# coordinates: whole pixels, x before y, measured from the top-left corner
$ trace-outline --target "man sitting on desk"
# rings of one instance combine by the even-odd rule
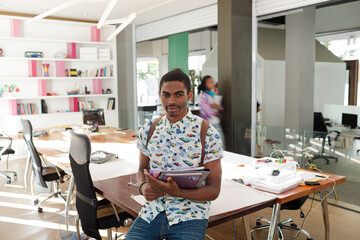
[[[192,95],[189,77],[180,70],[174,70],[161,77],[159,93],[166,115],[161,118],[144,125],[138,132],[138,147],[140,151],[140,161],[138,174],[139,192],[145,197],[147,201],[126,236],[126,240],[161,239],[205,239],[210,209],[210,202],[218,197],[220,190],[222,170],[220,160],[223,155],[223,149],[219,133],[211,125],[204,131],[205,135],[201,133],[203,119],[192,114],[187,107]],[[196,189],[181,189],[174,180],[169,177],[167,182],[160,181],[154,178],[148,173],[149,169],[171,170],[203,165],[211,170],[204,186]],[[205,138],[204,150],[201,144],[201,134]],[[150,131],[150,141],[146,141]],[[150,129],[153,123],[153,135]],[[203,150],[205,156],[200,156]]]

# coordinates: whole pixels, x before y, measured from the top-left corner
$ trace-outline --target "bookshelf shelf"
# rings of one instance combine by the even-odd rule
[[[95,45],[111,45],[114,43],[112,42],[100,42],[86,41],[70,40],[72,39],[67,40],[63,39],[54,39],[36,38],[17,37],[0,37],[0,40],[20,41],[29,42],[38,42],[57,43],[65,43],[72,42],[80,44]]]
[[[55,58],[34,58],[16,57],[0,57],[0,61],[23,61],[27,60],[44,61],[56,61],[75,62],[89,62],[108,63],[112,63],[115,61],[111,59],[109,60],[102,60],[96,59],[98,60],[84,59],[73,59],[67,58],[63,59]]]
[[[79,95],[68,95],[50,96],[38,96],[20,97],[0,97],[0,100],[16,100],[35,99],[53,99],[70,98],[75,98],[73,97],[82,98],[88,98],[109,97],[115,97],[115,95],[113,94],[93,94],[83,95],[77,94]]]

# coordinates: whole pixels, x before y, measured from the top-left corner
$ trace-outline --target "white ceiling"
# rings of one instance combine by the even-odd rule
[[[167,2],[167,4],[142,13],[138,13],[134,23],[139,25],[191,10],[217,3],[217,0],[176,0],[172,1],[166,0],[118,0],[108,19],[124,18],[133,12],[139,12],[145,9],[151,8],[152,6]],[[34,14],[36,15],[55,7],[69,0],[0,0],[0,11],[12,12],[17,13]],[[53,17],[57,17],[97,21],[99,20],[109,1],[106,0],[102,2],[78,3],[69,8],[63,10],[52,15]]]

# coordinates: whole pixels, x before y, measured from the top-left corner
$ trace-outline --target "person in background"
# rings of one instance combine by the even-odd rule
[[[213,91],[217,90],[217,86],[214,82],[213,77],[207,75],[202,78],[201,84],[198,87],[199,100],[200,116],[206,120],[214,126],[220,134],[223,145],[225,146],[224,134],[222,130],[220,118],[220,114],[224,111],[223,107],[220,104],[221,100],[218,95]],[[217,99],[218,98],[220,99],[218,102]]]

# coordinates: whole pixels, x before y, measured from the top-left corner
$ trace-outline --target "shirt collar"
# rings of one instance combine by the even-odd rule
[[[169,120],[168,119],[166,115],[164,115],[165,124],[171,126],[175,124],[180,126],[184,124],[184,125],[188,126],[190,122],[192,122],[194,117],[190,109],[187,109],[188,112],[187,113],[183,118],[178,121],[174,123],[173,123]]]

